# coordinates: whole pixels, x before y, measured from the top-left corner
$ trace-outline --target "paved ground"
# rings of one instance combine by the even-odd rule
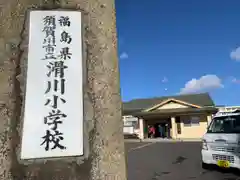
[[[232,171],[228,171],[224,172],[218,169],[206,170],[201,169],[201,155],[200,157],[201,144],[198,142],[157,142],[153,143],[127,142],[125,146],[127,154],[128,176],[128,180],[236,180],[240,179],[240,175]]]

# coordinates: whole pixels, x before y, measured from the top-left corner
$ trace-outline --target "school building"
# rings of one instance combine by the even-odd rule
[[[208,124],[211,122],[212,116],[214,114],[218,111],[213,101],[208,93],[203,93],[199,94],[192,94],[182,95],[163,97],[152,98],[146,99],[137,99],[126,102],[123,103],[123,118],[124,124],[128,124],[128,126],[124,126],[126,132],[127,128],[133,127],[132,131],[138,134],[139,138],[143,139],[148,137],[148,132],[147,130],[148,126],[152,126],[156,128],[155,138],[163,136],[163,137],[175,139],[194,138],[200,138],[203,136],[207,129]],[[161,127],[161,132],[157,130]]]

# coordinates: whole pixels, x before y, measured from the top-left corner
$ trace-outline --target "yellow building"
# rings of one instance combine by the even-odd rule
[[[138,132],[139,138],[143,139],[148,137],[148,132],[147,130],[150,126],[155,128],[155,137],[159,137],[177,139],[183,139],[200,138],[203,136],[207,129],[208,124],[211,122],[212,114],[214,114],[219,110],[215,106],[213,101],[208,93],[202,93],[200,94],[193,94],[173,96],[145,99],[137,99],[126,102],[123,103],[123,116],[132,116],[138,118]]]

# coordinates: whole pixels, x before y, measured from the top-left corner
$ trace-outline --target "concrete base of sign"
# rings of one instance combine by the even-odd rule
[[[94,0],[77,0],[69,1],[65,0],[53,1],[45,1],[50,4],[42,4],[40,0],[10,0],[2,3],[0,21],[2,25],[0,28],[0,84],[1,88],[0,93],[0,159],[1,163],[0,172],[0,179],[9,180],[48,180],[52,179],[59,180],[75,180],[79,179],[84,180],[102,180],[111,179],[126,180],[126,171],[124,149],[124,144],[122,131],[123,127],[121,119],[121,104],[117,57],[114,1],[110,0],[101,0],[101,2]],[[85,23],[84,32],[85,41],[84,44],[85,52],[84,56],[85,62],[84,102],[85,118],[84,131],[85,135],[84,144],[84,157],[78,157],[55,159],[41,159],[29,161],[23,161],[19,159],[20,145],[21,139],[22,117],[26,75],[27,50],[28,40],[28,29],[23,26],[25,20],[25,16],[30,7],[44,7],[48,8],[56,7],[56,2],[59,2],[58,7],[70,9],[83,10],[86,14],[84,18]],[[94,6],[94,10],[89,8]]]

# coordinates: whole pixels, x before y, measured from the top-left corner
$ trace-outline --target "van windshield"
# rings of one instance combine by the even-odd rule
[[[217,117],[213,118],[212,122],[209,128],[208,129],[207,133],[240,133],[240,114],[238,115]]]

